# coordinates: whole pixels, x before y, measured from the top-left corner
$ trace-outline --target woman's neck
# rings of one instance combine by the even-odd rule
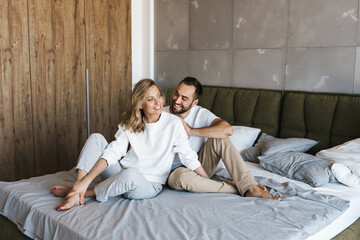
[[[157,122],[160,118],[161,114],[157,115],[153,115],[149,116],[145,115],[144,117],[144,121],[147,123],[153,123]]]

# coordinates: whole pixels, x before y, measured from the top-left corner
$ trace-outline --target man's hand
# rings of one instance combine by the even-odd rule
[[[201,165],[199,167],[194,170],[193,171],[199,175],[205,178],[210,179],[210,178],[205,171]]]
[[[183,118],[179,116],[180,120],[181,120],[184,127],[188,136],[192,136],[191,132],[192,134],[192,129],[188,124]]]
[[[225,183],[233,186],[236,187],[236,185],[234,181],[230,180],[224,180]]]

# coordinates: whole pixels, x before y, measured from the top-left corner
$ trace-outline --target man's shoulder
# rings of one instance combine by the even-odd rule
[[[206,108],[202,107],[198,105],[197,105],[193,107],[195,109],[193,109],[196,114],[197,115],[201,115],[199,114],[204,115],[209,114],[213,114],[211,111]]]
[[[197,125],[202,127],[209,126],[215,119],[220,118],[213,113],[209,110],[200,106],[196,105],[197,106],[194,106],[192,118],[194,119],[194,126]]]

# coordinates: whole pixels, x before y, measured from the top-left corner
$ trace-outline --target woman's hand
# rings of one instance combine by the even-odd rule
[[[95,164],[88,174],[84,176],[85,177],[80,180],[76,181],[71,188],[70,192],[67,194],[66,198],[68,198],[74,195],[78,194],[80,198],[80,201],[79,201],[81,205],[85,204],[85,199],[84,201],[86,191],[91,183],[96,177],[97,176],[107,168],[108,164],[106,159],[102,158],[100,158]]]
[[[84,181],[85,180],[79,180],[81,181],[76,181],[71,188],[71,189],[67,195],[66,198],[68,198],[74,195],[76,195],[78,194],[80,198],[79,201],[81,205],[84,205],[85,203],[85,199],[84,201],[86,191],[87,191],[89,184]]]

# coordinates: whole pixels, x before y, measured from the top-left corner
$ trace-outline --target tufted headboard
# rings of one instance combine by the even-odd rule
[[[360,94],[323,93],[319,93],[300,91],[288,91],[244,88],[211,86],[203,86],[204,93],[200,100],[199,105],[208,109],[218,116],[227,121],[232,125],[238,125],[255,127],[259,128],[264,132],[273,136],[282,138],[297,137],[303,137],[321,141],[309,153],[315,153],[322,149],[328,148],[342,143],[349,140],[360,137]],[[168,100],[170,102],[176,88],[169,88]]]
[[[283,138],[294,137],[303,137],[313,139],[320,141],[310,152],[313,153],[325,148],[331,147],[352,139],[360,137],[360,95],[350,94],[320,93],[289,91],[285,91],[283,101],[279,137]]]

